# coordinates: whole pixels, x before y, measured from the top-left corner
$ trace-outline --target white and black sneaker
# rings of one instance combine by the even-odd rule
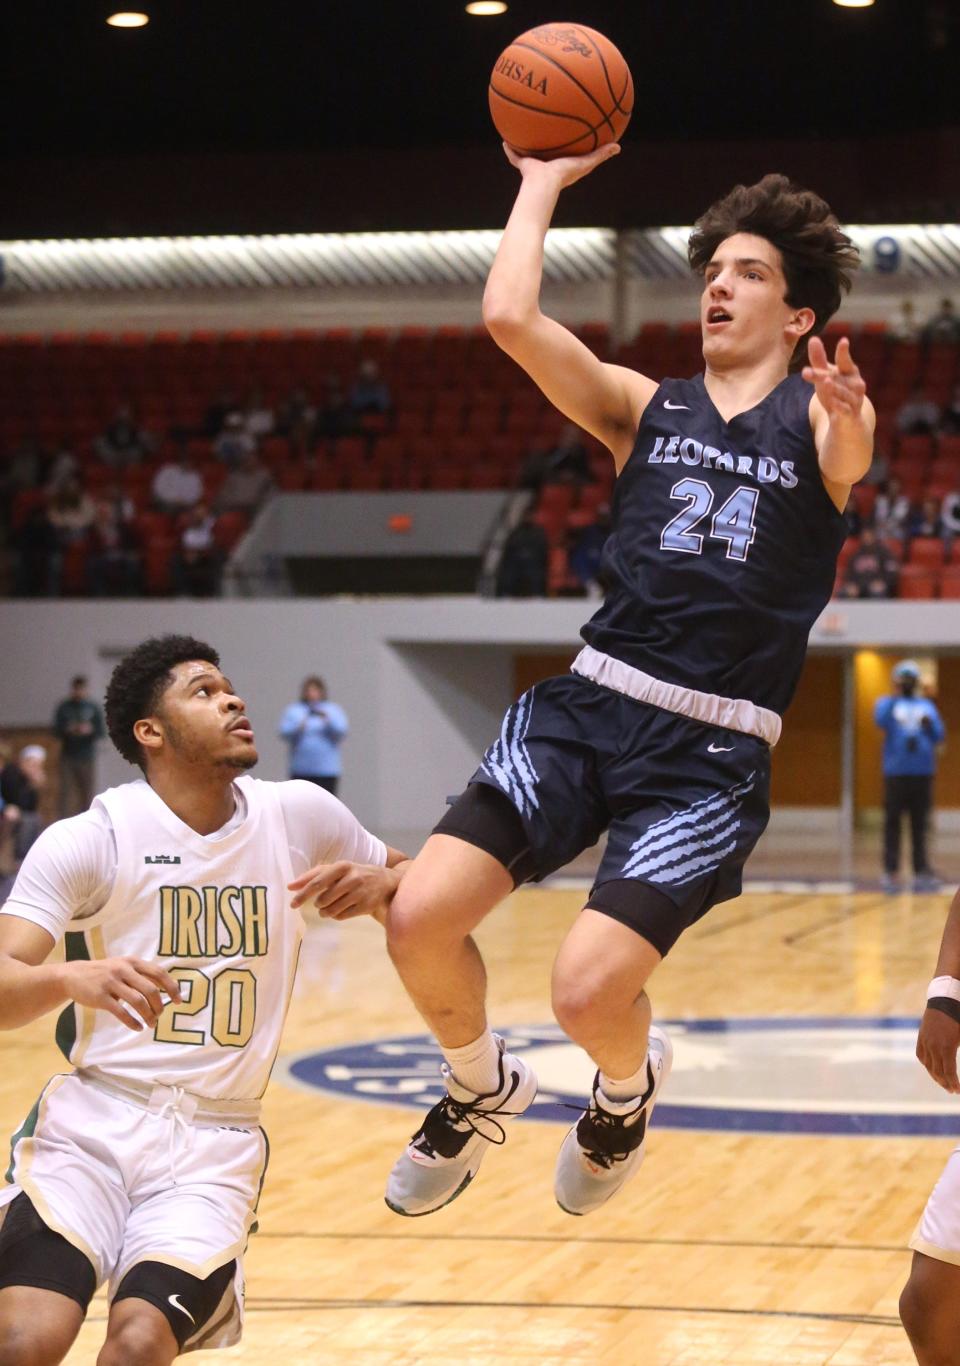
[[[446,1062],[441,1068],[448,1094],[432,1108],[389,1174],[385,1198],[388,1207],[398,1214],[411,1217],[429,1214],[454,1200],[471,1183],[490,1144],[504,1144],[506,1137],[503,1121],[524,1113],[537,1095],[537,1077],[523,1060],[506,1052],[503,1038],[495,1036],[499,1051],[499,1085],[492,1093],[478,1094],[459,1085]]]
[[[610,1100],[599,1088],[599,1072],[595,1080],[589,1108],[577,1124],[570,1129],[560,1149],[555,1170],[555,1194],[557,1202],[564,1211],[573,1215],[584,1215],[598,1208],[611,1198],[638,1169],[644,1157],[647,1125],[659,1092],[672,1066],[672,1046],[666,1032],[651,1025],[648,1048],[647,1085],[642,1096],[621,1103]]]

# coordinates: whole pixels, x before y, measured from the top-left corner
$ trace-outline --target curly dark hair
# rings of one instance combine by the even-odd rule
[[[108,733],[117,750],[129,762],[145,770],[143,750],[132,733],[136,721],[155,713],[164,692],[172,680],[171,671],[177,664],[194,660],[206,661],[219,668],[220,654],[208,644],[188,636],[171,634],[147,639],[125,656],[113,670],[105,695],[105,716]]]
[[[766,239],[780,252],[787,288],[784,301],[792,307],[813,309],[816,320],[810,332],[797,344],[792,361],[793,370],[806,363],[808,336],[819,335],[840,305],[843,292],[850,291],[852,274],[859,264],[859,253],[849,237],[840,230],[837,219],[826,202],[814,192],[801,188],[782,175],[768,174],[753,186],[738,185],[709,208],[696,222],[688,244],[688,260],[695,273],[703,274],[721,242],[737,233],[750,233]]]

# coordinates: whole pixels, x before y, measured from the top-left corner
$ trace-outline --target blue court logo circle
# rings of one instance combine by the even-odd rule
[[[780,1134],[825,1134],[863,1136],[960,1136],[960,1101],[937,1087],[914,1057],[918,1019],[901,1017],[751,1017],[663,1021],[674,1043],[674,1066],[651,1123],[659,1127]],[[369,1102],[428,1108],[444,1094],[438,1047],[428,1035],[419,1034],[369,1041],[283,1058],[277,1076],[290,1084]],[[541,1090],[528,1118],[570,1124],[584,1107],[594,1075],[593,1063],[554,1024],[500,1028],[509,1050],[521,1052],[537,1073]]]

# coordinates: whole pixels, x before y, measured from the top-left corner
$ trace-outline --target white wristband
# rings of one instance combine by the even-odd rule
[[[960,1003],[960,980],[950,976],[941,976],[933,979],[929,985],[927,993],[927,999],[942,998],[949,998]]]

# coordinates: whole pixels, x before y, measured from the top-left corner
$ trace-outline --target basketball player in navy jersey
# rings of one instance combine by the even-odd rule
[[[768,821],[769,758],[804,661],[809,629],[831,596],[848,493],[870,466],[874,415],[846,339],[830,364],[819,336],[849,286],[858,255],[823,200],[776,175],[735,189],[700,218],[689,241],[689,261],[703,282],[700,310],[705,371],[695,378],[658,381],[599,359],[539,307],[544,239],[560,192],[620,150],[615,145],[583,157],[543,162],[506,152],[522,183],[486,286],[483,317],[492,336],[564,414],[608,446],[619,474],[601,576],[606,593],[569,675],[537,684],[508,711],[496,742],[415,861],[387,915],[388,947],[409,994],[441,1045],[447,1089],[390,1172],[386,1201],[398,1214],[424,1215],[451,1201],[470,1183],[490,1142],[503,1142],[503,1120],[526,1109],[536,1094],[535,1075],[489,1029],[485,1012],[485,969],[470,932],[516,884],[554,872],[608,831],[607,848],[586,906],[563,942],[553,968],[553,1006],[559,1024],[598,1066],[590,1105],[560,1147],[555,1196],[569,1214],[588,1214],[618,1190],[642,1161],[647,1121],[672,1059],[669,1039],[652,1021],[645,983],[681,933],[717,903],[740,894],[742,867]]]

